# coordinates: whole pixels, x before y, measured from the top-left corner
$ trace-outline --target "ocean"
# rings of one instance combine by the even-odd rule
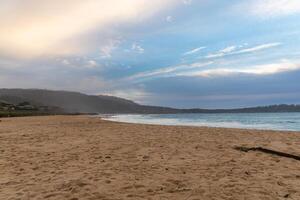
[[[115,121],[119,122],[136,123],[146,124],[169,125],[196,126],[216,127],[233,128],[251,129],[268,130],[291,131],[300,131],[300,113],[223,113],[221,114],[158,114],[136,115],[119,115],[101,116],[106,120]]]

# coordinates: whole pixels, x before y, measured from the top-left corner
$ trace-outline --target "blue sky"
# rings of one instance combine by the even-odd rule
[[[155,0],[151,1],[143,0],[89,0],[85,1],[75,0],[53,0],[49,1],[27,0],[26,2],[17,0],[5,0],[0,2],[0,86],[10,88],[41,88],[77,91],[90,94],[103,94],[114,95],[134,100],[145,104],[180,107],[226,108],[286,103],[300,103],[300,27],[300,2],[296,0],[174,0]]]

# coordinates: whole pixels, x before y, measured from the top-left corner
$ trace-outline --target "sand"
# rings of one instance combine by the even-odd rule
[[[13,199],[27,200],[38,199],[60,200],[127,199],[142,199],[219,200],[255,200],[300,199],[300,161],[267,154],[259,152],[241,152],[233,149],[234,145],[252,147],[260,146],[288,153],[300,155],[300,133],[211,128],[141,125],[120,123],[104,121],[98,118],[85,116],[53,116],[51,117],[32,117],[1,119],[0,126],[0,200]]]

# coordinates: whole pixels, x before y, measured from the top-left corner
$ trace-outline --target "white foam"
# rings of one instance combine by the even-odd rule
[[[192,118],[194,119],[185,118],[181,118],[163,117],[159,117],[159,115],[113,115],[107,117],[107,116],[103,118],[105,120],[119,122],[132,123],[137,124],[141,124],[164,125],[168,125],[175,126],[173,125],[184,126],[188,126],[211,127],[234,128],[250,129],[271,130],[285,130],[278,127],[277,127],[273,124],[267,124],[269,123],[261,124],[248,124],[242,123],[238,121],[215,121],[217,122],[200,119],[198,119]]]

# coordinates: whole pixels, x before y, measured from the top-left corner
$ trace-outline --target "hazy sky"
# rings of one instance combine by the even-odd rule
[[[92,94],[108,94],[128,98],[141,103],[156,105],[184,107],[223,108],[281,103],[300,103],[300,0],[150,0],[9,0],[0,0],[0,87],[15,88],[42,88],[77,91]]]

